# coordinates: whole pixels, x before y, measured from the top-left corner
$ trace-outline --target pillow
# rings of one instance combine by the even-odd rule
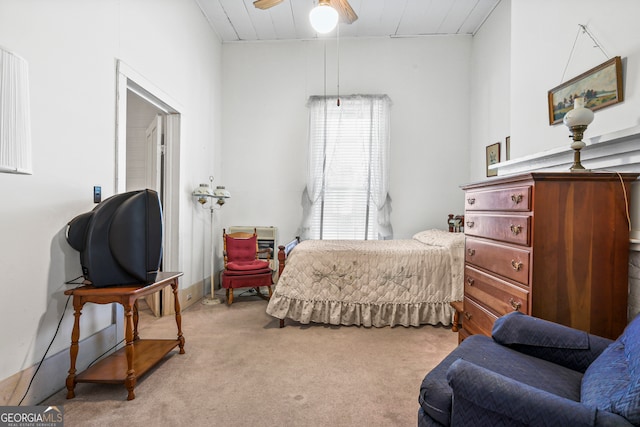
[[[552,348],[582,350],[588,350],[590,346],[588,333],[578,330],[556,323],[526,315],[518,311],[514,311],[502,316],[495,321],[492,330],[492,336],[495,341],[506,346],[517,344],[530,346]]]
[[[443,230],[434,229],[418,232],[412,236],[413,239],[425,244],[433,246],[450,247],[464,247],[464,233],[454,233]]]
[[[600,410],[615,413],[622,416],[635,425],[640,425],[640,342],[640,318],[636,317],[626,329],[622,336],[608,347],[587,369],[582,380],[581,397],[581,402],[587,405],[596,407]]]

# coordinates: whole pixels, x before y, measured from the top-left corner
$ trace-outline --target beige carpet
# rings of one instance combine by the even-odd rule
[[[284,329],[278,328],[278,321],[265,313],[266,302],[255,297],[239,297],[232,306],[195,304],[182,313],[186,355],[171,353],[154,369],[138,380],[135,400],[127,402],[125,386],[104,384],[77,384],[75,399],[66,400],[66,388],[45,400],[42,405],[63,405],[65,427],[130,425],[140,426],[416,426],[419,388],[423,376],[457,345],[457,335],[448,328],[425,325],[419,328],[396,327],[392,328],[337,327],[322,325],[303,325],[289,321]],[[140,338],[168,338],[176,335],[174,317],[154,318],[143,312],[140,321]]]

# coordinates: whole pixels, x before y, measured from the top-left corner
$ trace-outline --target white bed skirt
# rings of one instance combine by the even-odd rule
[[[269,314],[279,319],[289,318],[302,324],[319,323],[348,326],[353,325],[371,326],[380,327],[401,325],[406,327],[427,324],[435,325],[440,324],[447,326],[452,323],[453,310],[448,302],[398,303],[385,303],[381,304],[332,301],[304,301],[292,299],[283,296],[269,306]]]

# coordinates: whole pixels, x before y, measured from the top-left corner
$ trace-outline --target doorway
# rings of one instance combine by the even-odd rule
[[[157,191],[161,201],[163,210],[163,258],[161,264],[161,271],[179,271],[178,234],[178,227],[180,128],[180,109],[167,95],[121,61],[118,61],[117,73],[116,156],[116,193],[147,188]],[[161,291],[146,300],[154,315],[159,316],[173,313],[174,308],[172,292]],[[122,317],[115,313],[116,321]]]
[[[132,91],[127,89],[126,153],[126,176],[125,191],[133,191],[147,188],[156,191],[160,199],[161,205],[164,205],[164,135],[163,123],[166,113]],[[145,297],[145,301],[156,318],[162,316],[162,290],[152,295]]]

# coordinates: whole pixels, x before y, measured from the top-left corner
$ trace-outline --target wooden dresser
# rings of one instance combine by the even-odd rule
[[[628,209],[631,182],[639,175],[634,173],[548,173],[540,172],[496,178],[462,187],[465,192],[465,231],[466,239],[463,318],[460,340],[471,334],[490,335],[494,321],[500,316],[515,310],[610,338],[617,338],[627,323],[628,266],[629,234]]]

